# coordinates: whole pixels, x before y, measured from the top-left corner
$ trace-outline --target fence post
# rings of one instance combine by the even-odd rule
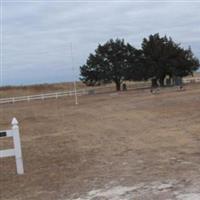
[[[15,155],[16,163],[17,173],[20,174],[24,174],[23,162],[21,148],[21,144],[20,140],[19,129],[18,122],[16,118],[13,118],[11,124],[12,125],[12,129],[14,132],[13,136],[14,142]]]

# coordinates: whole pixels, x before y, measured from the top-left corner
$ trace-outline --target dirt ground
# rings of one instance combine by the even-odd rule
[[[7,200],[200,200],[200,194],[200,85],[191,85],[186,87],[186,91],[179,92],[174,89],[164,90],[158,95],[153,95],[147,90],[130,91],[118,93],[103,94],[79,97],[79,105],[75,106],[73,98],[69,97],[53,100],[36,101],[4,105],[0,105],[0,129],[8,129],[10,120],[14,115],[19,120],[20,126],[25,173],[21,176],[16,175],[14,158],[5,158],[0,160],[0,200]],[[9,140],[1,139],[0,144],[1,149],[12,145]]]

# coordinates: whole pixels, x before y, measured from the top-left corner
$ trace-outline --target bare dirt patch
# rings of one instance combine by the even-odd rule
[[[73,105],[74,99],[70,97],[61,99],[20,103],[0,106],[0,128],[4,129],[9,127],[8,123],[14,115],[20,122],[25,172],[24,176],[16,176],[14,159],[0,159],[0,196],[2,200],[76,200],[119,200],[130,200],[134,199],[149,200],[167,200],[172,199],[178,200],[199,199],[200,187],[200,113],[199,109],[200,99],[200,85],[192,86],[188,86],[184,92],[166,91],[158,95],[151,95],[148,90],[126,92],[115,95],[105,94],[80,97],[80,103],[77,107]],[[0,141],[1,147],[5,147],[7,143]]]

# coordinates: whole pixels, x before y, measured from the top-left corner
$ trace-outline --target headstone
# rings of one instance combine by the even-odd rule
[[[88,91],[88,94],[91,95],[95,94],[95,90],[93,89],[92,89]]]
[[[123,83],[122,88],[123,91],[127,91],[127,87],[126,83]]]
[[[171,78],[167,78],[166,80],[166,84],[167,86],[171,86],[172,84]]]

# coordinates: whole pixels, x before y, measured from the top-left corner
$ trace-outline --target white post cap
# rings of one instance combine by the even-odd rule
[[[12,120],[11,124],[13,129],[16,128],[18,128],[18,122],[16,118],[14,117]]]

